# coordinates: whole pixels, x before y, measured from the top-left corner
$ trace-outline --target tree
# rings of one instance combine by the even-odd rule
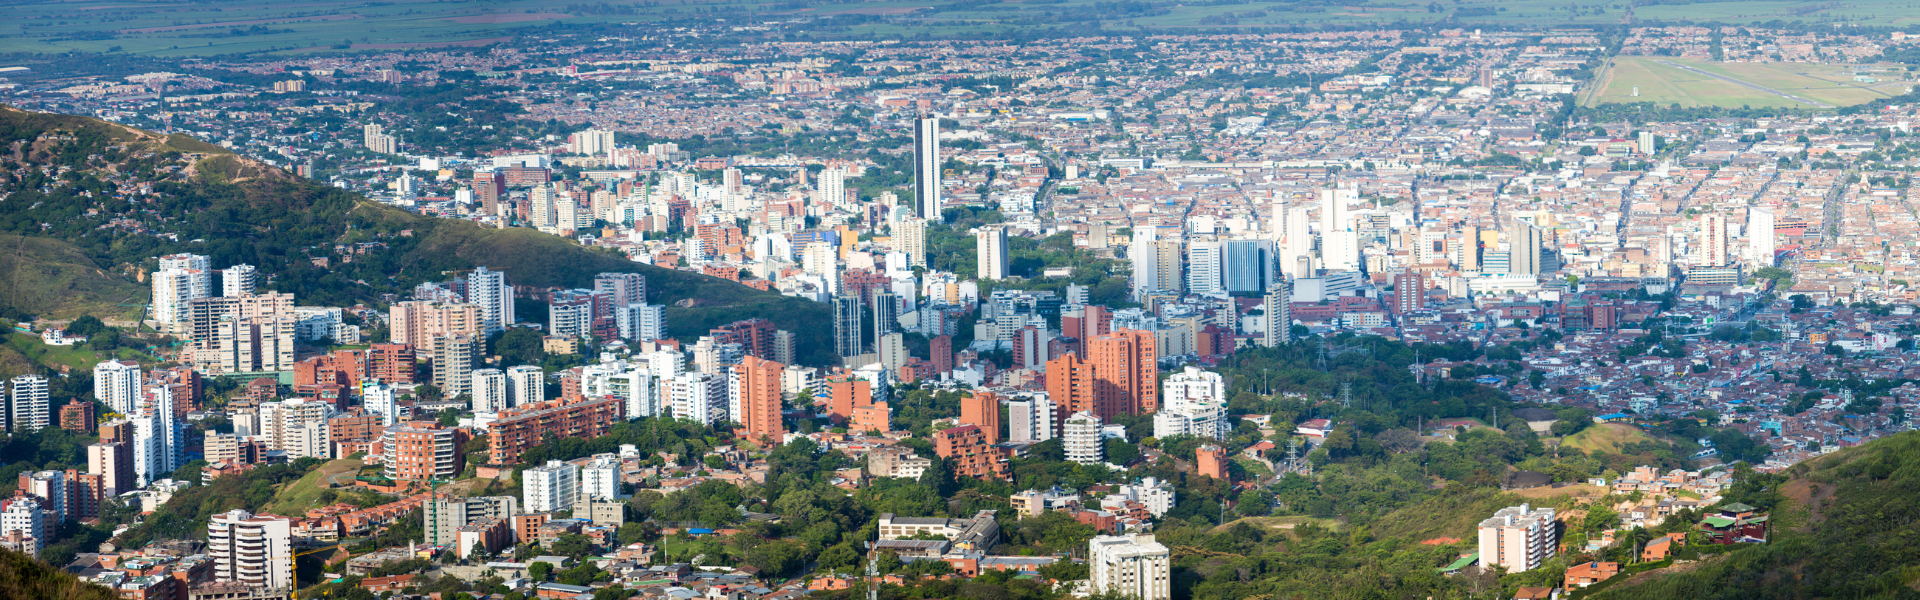
[[[537,581],[548,581],[553,568],[550,563],[542,562],[536,562],[528,567],[529,577]]]
[[[1394,454],[1400,454],[1413,451],[1420,447],[1420,442],[1417,435],[1413,431],[1402,428],[1393,428],[1382,431],[1375,436],[1375,441],[1379,443],[1383,449]]]

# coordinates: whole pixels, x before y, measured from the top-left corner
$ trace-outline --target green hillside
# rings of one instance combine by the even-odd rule
[[[33,598],[60,598],[64,600],[117,600],[118,596],[110,588],[83,581],[52,566],[21,553],[10,550],[0,549],[0,598],[28,599]]]
[[[1653,599],[1678,598],[1714,599],[1861,598],[1920,598],[1920,544],[1913,543],[1920,532],[1920,432],[1907,432],[1797,465],[1780,475],[1755,477],[1755,483],[1735,489],[1730,498],[1772,511],[1771,544],[1742,547],[1722,558],[1706,560],[1696,568],[1651,573],[1615,586],[1596,598]]]
[[[21,264],[21,284],[0,300],[13,316],[119,315],[149,299],[144,287],[113,274],[153,268],[155,257],[182,251],[208,255],[215,265],[251,264],[272,278],[266,288],[296,294],[301,304],[334,305],[373,304],[384,294],[403,295],[420,282],[447,280],[479,266],[504,271],[514,285],[586,287],[599,272],[636,272],[648,276],[650,302],[669,305],[669,334],[689,342],[715,325],[758,316],[797,333],[801,363],[829,363],[831,322],[826,305],[758,290],[705,275],[655,267],[529,229],[490,229],[470,222],[413,215],[230,153],[199,156],[181,151],[213,148],[178,136],[163,136],[82,117],[35,113],[0,107],[0,144],[39,140],[20,168],[0,167],[0,189],[10,200],[0,203],[0,242],[33,249],[22,259],[0,259],[0,268]],[[131,181],[149,183],[155,193],[139,198],[139,208],[115,192]],[[35,166],[69,166],[79,173],[53,178]],[[343,251],[355,243],[369,249],[358,254]],[[671,307],[675,302],[697,298],[693,307]],[[188,167],[175,174],[165,167]]]
[[[0,284],[0,312],[10,309],[57,319],[68,319],[87,313],[103,318],[136,319],[151,293],[148,289],[125,276],[102,267],[82,250],[70,244],[51,238],[0,234]]]

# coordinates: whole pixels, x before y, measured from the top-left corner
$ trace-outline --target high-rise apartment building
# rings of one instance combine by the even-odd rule
[[[505,373],[508,398],[508,403],[502,409],[529,405],[546,400],[545,389],[545,374],[541,367],[530,365],[521,365],[508,368]]]
[[[1063,447],[1068,461],[1084,464],[1098,464],[1104,462],[1104,450],[1101,435],[1101,418],[1091,413],[1082,411],[1074,413],[1065,419],[1062,429]]]
[[[1007,278],[1009,274],[1008,243],[1008,234],[1004,227],[984,227],[976,233],[977,267],[977,278],[981,280],[995,280]]]
[[[1193,295],[1220,296],[1226,293],[1222,277],[1222,243],[1215,241],[1197,241],[1190,244],[1188,250],[1187,291]]]
[[[433,338],[431,347],[432,383],[441,389],[445,397],[451,398],[471,394],[472,371],[478,366],[484,349],[484,342],[476,337],[467,335],[452,335]]]
[[[1508,272],[1514,275],[1536,276],[1541,274],[1540,254],[1542,242],[1540,230],[1532,223],[1513,218],[1510,229],[1512,234],[1509,246],[1508,261]]]
[[[1163,384],[1164,406],[1154,416],[1154,436],[1160,438],[1184,434],[1225,440],[1230,429],[1228,421],[1224,380],[1220,374],[1189,366],[1184,371],[1168,377]]]
[[[836,295],[832,300],[834,346],[836,355],[845,358],[857,356],[865,352],[863,325],[863,310],[861,298],[855,295]]]
[[[11,430],[17,433],[37,431],[51,425],[51,403],[47,378],[37,375],[21,375],[11,379],[10,406],[11,417],[8,424]]]
[[[45,513],[40,501],[31,497],[18,496],[0,501],[0,545],[5,545],[25,554],[37,557],[45,544],[53,526],[46,523]],[[17,546],[8,541],[17,533],[19,537]]]
[[[253,294],[256,286],[256,268],[250,265],[238,264],[221,271],[222,297],[235,297]]]
[[[952,466],[955,475],[980,479],[1008,479],[1009,468],[1003,451],[987,441],[984,431],[977,425],[963,425],[958,427],[938,431],[933,434],[935,452]]]
[[[506,375],[500,369],[479,369],[472,372],[471,399],[471,408],[477,414],[485,414],[490,415],[511,406]]]
[[[382,438],[383,458],[386,478],[397,481],[422,481],[432,479],[450,480],[459,475],[465,466],[459,430],[430,423],[411,423],[388,426]]]
[[[490,428],[489,461],[496,464],[513,464],[519,462],[521,453],[543,442],[548,435],[563,439],[598,437],[607,433],[613,425],[623,420],[625,403],[619,398],[601,398],[597,399],[549,401],[503,410]]]
[[[579,470],[580,486],[579,499],[583,501],[616,501],[624,497],[621,482],[621,462],[617,456],[611,454],[595,455],[590,462]]]
[[[213,517],[207,525],[207,557],[213,564],[214,581],[246,583],[253,587],[275,590],[291,590],[294,584],[291,549],[292,520],[268,515],[254,515],[240,508]]]
[[[940,211],[943,207],[941,196],[942,192],[942,160],[940,154],[939,129],[939,118],[932,116],[923,116],[916,119],[914,132],[915,144],[914,195],[916,209],[920,217],[929,221],[937,221],[943,218]]]
[[[487,336],[513,325],[515,321],[513,292],[503,272],[489,270],[483,266],[478,268],[468,276],[467,300],[480,307],[482,328]]]
[[[1775,265],[1776,240],[1775,231],[1775,211],[1770,207],[1757,206],[1749,208],[1745,237],[1748,243],[1746,255],[1747,260],[1759,267],[1769,267]]]
[[[98,363],[93,371],[94,383],[94,395],[113,412],[123,414],[131,414],[138,395],[141,379],[141,370],[137,362],[110,360]]]
[[[1009,398],[1007,405],[1007,417],[1008,441],[1017,442],[1036,442],[1053,439],[1057,422],[1054,413],[1056,406],[1045,394],[1034,394],[1030,393]]]
[[[481,310],[478,305],[467,303],[449,303],[417,300],[396,303],[389,312],[391,342],[421,347],[429,345],[434,337],[453,335],[479,335],[485,330]]]
[[[1410,271],[1393,275],[1394,288],[1393,311],[1396,315],[1403,315],[1423,310],[1425,306],[1427,284],[1425,274],[1417,271]]]
[[[397,400],[396,390],[392,385],[371,381],[363,383],[360,389],[362,405],[366,411],[378,416],[382,426],[393,426],[401,419],[401,409]]]
[[[663,382],[666,404],[673,412],[673,418],[686,419],[708,424],[715,424],[734,419],[730,412],[729,375],[690,371],[677,375]]]
[[[616,306],[613,310],[620,338],[635,341],[644,341],[657,340],[666,338],[666,329],[664,306],[643,304]]]
[[[1140,600],[1167,600],[1171,598],[1170,549],[1156,541],[1152,534],[1136,534],[1120,536],[1096,536],[1090,542],[1089,560],[1091,575],[1091,590],[1097,594],[1108,594]]]
[[[592,156],[609,153],[615,148],[615,132],[592,129],[587,129],[573,134],[570,138],[569,149],[572,153]]]
[[[548,512],[571,509],[578,499],[578,466],[562,461],[549,460],[545,465],[524,471],[523,494],[522,504],[528,512]]]
[[[1726,215],[1717,211],[1711,211],[1701,217],[1696,238],[1696,253],[1693,266],[1722,266],[1728,263],[1728,237]]]
[[[909,266],[926,267],[925,244],[925,229],[927,221],[923,219],[910,218],[900,220],[894,225],[892,246],[895,250],[907,254]]]
[[[998,444],[1001,440],[1001,417],[999,396],[990,392],[976,391],[961,399],[961,410],[960,423],[979,426],[988,444]]]
[[[133,490],[135,486],[135,473],[133,461],[133,448],[131,440],[109,442],[104,440],[100,443],[89,445],[87,449],[88,463],[88,472],[102,477],[103,496],[114,496]]]
[[[1504,567],[1509,574],[1531,570],[1555,555],[1559,539],[1553,508],[1531,509],[1528,504],[1522,505],[1500,509],[1492,517],[1481,522],[1478,529],[1478,543],[1480,563],[1483,568]]]
[[[1116,330],[1106,335],[1087,340],[1086,345],[1090,363],[1094,365],[1094,376],[1099,397],[1097,415],[1104,421],[1116,414],[1145,414],[1158,410],[1159,404],[1157,381],[1157,349],[1154,332],[1142,330]]]
[[[842,206],[846,204],[845,171],[836,167],[824,169],[818,176],[813,196],[813,203],[824,206]]]
[[[1260,342],[1262,346],[1273,347],[1285,344],[1291,341],[1291,306],[1292,284],[1290,279],[1284,276],[1277,279],[1275,283],[1269,286],[1263,298],[1263,328]]]
[[[646,277],[636,273],[601,273],[595,277],[593,291],[598,294],[604,294],[615,307],[645,304],[647,296],[646,287]]]
[[[785,429],[782,419],[782,374],[785,368],[784,364],[747,355],[735,369],[741,384],[741,403],[744,414],[742,418],[736,419],[746,427],[747,437],[752,440],[777,445],[784,442]]]

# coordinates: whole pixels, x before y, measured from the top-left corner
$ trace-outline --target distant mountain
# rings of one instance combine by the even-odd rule
[[[506,272],[515,285],[582,287],[599,272],[635,272],[648,276],[649,302],[668,305],[669,335],[688,341],[717,325],[758,316],[796,333],[803,365],[830,362],[831,319],[825,305],[750,288],[713,277],[650,266],[533,230],[488,228],[466,221],[416,215],[319,183],[185,136],[158,134],[85,117],[30,112],[0,105],[0,244],[12,257],[0,264],[0,277],[22,276],[21,287],[0,294],[0,316],[132,316],[150,297],[143,280],[155,257],[180,251],[208,255],[216,267],[251,263],[264,275],[264,288],[294,293],[302,304],[341,305],[376,302],[385,294],[404,296],[417,283],[445,280],[481,265]],[[691,308],[672,305],[689,298],[697,300]]]
[[[1733,498],[1770,511],[1770,544],[1743,547],[1723,557],[1709,557],[1694,565],[1678,565],[1614,585],[1595,598],[1789,599],[1795,598],[1920,598],[1920,515],[1920,432],[1906,432],[1796,465],[1780,475],[1759,478],[1750,490],[1736,489]]]

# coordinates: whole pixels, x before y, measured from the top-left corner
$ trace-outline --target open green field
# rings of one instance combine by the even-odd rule
[[[1577,448],[1589,454],[1599,452],[1618,453],[1627,443],[1655,441],[1649,436],[1634,426],[1617,423],[1606,423],[1590,427],[1564,439],[1561,445],[1568,448]]]
[[[78,346],[54,346],[45,344],[38,336],[9,331],[4,344],[33,362],[52,368],[64,367],[76,371],[90,370],[98,363],[109,358],[132,360],[145,364],[159,362],[152,357],[130,348],[119,348],[112,357]]]
[[[1914,84],[1907,71],[1882,65],[1859,65],[1788,63],[1723,63],[1700,59],[1669,57],[1617,57],[1602,76],[1595,92],[1586,99],[1587,104],[1650,102],[1659,105],[1678,104],[1685,106],[1821,108],[1767,91],[1739,85],[1711,75],[1722,76],[1772,90],[1835,106],[1859,104],[1904,93]],[[1856,81],[1855,75],[1871,77],[1873,82]],[[1689,71],[1674,65],[1690,67],[1706,73]]]
[[[325,480],[336,475],[351,472],[360,468],[364,462],[358,459],[337,459],[323,465],[277,491],[273,499],[262,508],[262,512],[271,514],[297,516],[303,515],[306,510],[327,505],[323,500],[323,495],[330,490]]]
[[[485,45],[514,37],[528,26],[615,24],[644,37],[646,24],[665,21],[752,26],[802,17],[852,16],[815,32],[834,37],[938,36],[1030,30],[1083,31],[1106,29],[1133,33],[1138,28],[1278,27],[1327,24],[1383,24],[1449,21],[1462,27],[1516,25],[1618,25],[1626,21],[1625,3],[1570,3],[1551,0],[1489,0],[1437,3],[1412,0],[1353,4],[1248,2],[1243,4],[1129,3],[1094,0],[899,0],[795,3],[760,0],[683,0],[600,2],[572,0],[427,0],[279,2],[82,0],[13,3],[0,27],[0,52],[89,52],[181,56]],[[1785,22],[1827,22],[1898,26],[1920,21],[1920,3],[1883,1],[1840,6],[1788,1],[1743,1],[1635,7],[1633,16],[1642,23],[1658,21]]]

